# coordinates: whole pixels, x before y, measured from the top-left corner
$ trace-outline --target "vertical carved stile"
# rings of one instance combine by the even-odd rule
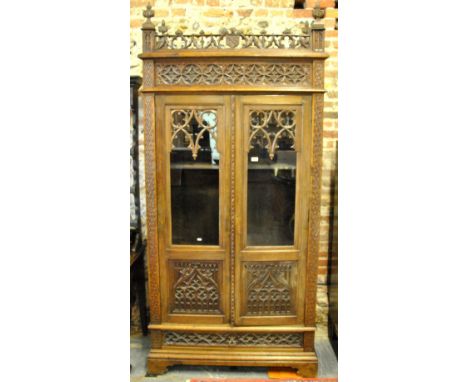
[[[313,26],[312,33],[311,38],[312,36],[312,50],[315,51],[320,52],[324,51],[324,26],[319,24],[317,24]]]
[[[146,87],[152,87],[154,84],[154,65],[153,61],[149,60],[146,60],[143,65],[143,86]]]
[[[156,143],[154,127],[155,122],[154,119],[154,96],[150,94],[144,94],[144,127],[145,161],[146,194],[147,222],[147,245],[148,263],[150,264],[148,277],[150,308],[150,318],[152,323],[161,323],[161,316],[159,286],[159,261],[158,250],[157,227],[156,182],[155,173],[156,154],[155,151]],[[154,80],[154,66],[153,61],[147,60],[143,64],[143,87],[149,87],[153,86]]]
[[[144,130],[145,152],[145,164],[147,219],[147,244],[148,262],[150,263],[149,272],[149,291],[151,323],[159,323],[161,319],[159,285],[159,261],[158,257],[157,218],[155,165],[156,161],[155,154],[154,113],[154,96],[149,94],[144,96]]]
[[[155,150],[156,144],[155,132],[154,128],[155,122],[155,113],[154,96],[151,94],[144,94],[144,127],[145,161],[146,194],[147,232],[147,250],[149,267],[148,282],[149,287],[150,313],[151,323],[160,323],[161,319],[160,296],[159,291],[160,289],[159,268],[158,241],[157,236],[157,215],[156,192],[156,170],[155,166],[156,160],[156,154]],[[143,64],[143,87],[152,87],[154,83],[154,65],[152,60],[146,60]]]
[[[231,95],[230,100],[231,113],[230,138],[231,145],[230,160],[230,177],[231,175],[230,184],[230,282],[230,322],[233,326],[235,322],[235,147],[235,96]]]
[[[305,305],[305,324],[310,326],[315,324],[315,302],[317,279],[317,269],[319,245],[320,233],[320,215],[321,193],[321,175],[322,153],[322,135],[323,113],[323,103],[324,95],[320,93],[313,94],[313,147],[312,170],[312,183],[311,198],[309,220],[309,229],[308,252],[306,268],[307,268]]]
[[[324,86],[324,61],[322,60],[314,60],[313,65],[313,75],[312,79],[313,83],[313,87],[318,88],[323,88]]]

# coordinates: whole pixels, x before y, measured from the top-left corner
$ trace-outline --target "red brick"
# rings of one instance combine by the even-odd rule
[[[191,2],[191,0],[172,0],[172,3],[175,4],[190,4]]]
[[[219,7],[220,5],[220,4],[219,0],[206,0],[206,4],[209,6]]]
[[[280,0],[265,0],[265,6],[268,7],[274,7],[279,8],[283,7],[282,1]]]
[[[169,15],[169,11],[166,9],[154,9],[155,17],[168,17]]]
[[[133,8],[145,8],[148,3],[148,0],[130,0],[130,7]]]
[[[320,7],[323,8],[334,8],[335,6],[335,0],[321,0],[320,3]]]
[[[273,9],[269,11],[270,16],[273,17],[283,17],[290,18],[292,15],[293,10],[291,9]]]
[[[268,10],[264,9],[256,9],[254,13],[254,16],[259,17],[266,17],[268,14]]]
[[[329,148],[334,149],[335,147],[335,141],[331,140],[327,142],[326,141],[325,148]]]
[[[328,18],[338,18],[338,9],[334,8],[327,8],[326,10],[325,17]]]
[[[218,8],[213,8],[208,10],[203,13],[203,16],[208,17],[229,17],[233,15],[233,12],[231,11],[226,11],[222,9]]]
[[[326,30],[325,33],[325,38],[334,37],[338,37],[338,30]]]
[[[197,5],[201,6],[205,5],[205,0],[194,0],[194,4]]]
[[[330,29],[332,30],[334,29],[336,24],[336,20],[335,19],[331,19],[327,18],[329,19],[324,19],[319,22],[324,25],[326,29]]]
[[[334,8],[335,6],[335,0],[320,0],[320,8]],[[306,0],[304,8],[314,8],[317,2],[317,0]]]
[[[308,9],[294,9],[293,12],[293,17],[296,18],[311,18],[313,17],[312,12],[312,10]]]
[[[251,16],[251,15],[253,11],[253,9],[241,9],[237,10],[237,12],[240,17],[247,17]]]
[[[328,131],[324,130],[323,133],[323,137],[332,138],[337,138],[338,136],[338,132],[336,131]]]
[[[133,28],[141,28],[141,25],[142,27],[144,21],[140,19],[131,19],[130,22],[130,27]]]
[[[335,0],[320,0],[320,8],[335,8]],[[306,0],[304,6],[304,8],[314,8],[317,3],[317,0]]]
[[[185,13],[186,9],[184,8],[171,8],[171,15],[174,16],[185,16]]]

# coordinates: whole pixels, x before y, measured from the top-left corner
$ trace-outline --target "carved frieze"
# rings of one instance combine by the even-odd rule
[[[254,346],[301,347],[303,343],[303,333],[210,333],[182,332],[166,331],[164,334],[163,344],[168,345],[180,345],[227,346],[232,345],[237,346]]]
[[[173,293],[171,313],[184,313],[206,314],[221,313],[220,306],[219,273],[219,263],[215,262],[176,261],[172,263],[175,274],[174,283],[172,289]]]
[[[246,315],[264,316],[267,315],[289,315],[294,314],[293,292],[291,284],[292,280],[292,272],[294,264],[291,262],[245,262],[244,266],[246,277],[246,305],[247,303]]]
[[[158,64],[156,67],[156,85],[219,85],[223,84],[230,85],[255,85],[310,86],[311,82],[311,68],[310,64],[260,63],[261,64],[238,63],[212,63],[208,64],[192,63],[187,64]]]

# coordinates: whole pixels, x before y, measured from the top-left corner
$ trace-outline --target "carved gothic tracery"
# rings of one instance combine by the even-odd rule
[[[243,64],[239,63],[221,64],[195,64],[159,64],[156,68],[156,85],[186,85],[201,84],[206,85],[227,84],[240,85],[244,84],[253,85],[310,85],[311,80],[310,78],[310,64]]]
[[[200,333],[164,331],[164,345],[194,345],[217,346],[235,345],[238,346],[270,346],[293,347],[301,347],[303,343],[303,335],[298,333]]]
[[[163,49],[233,49],[240,48],[245,49],[249,48],[266,49],[312,49],[311,36],[308,34],[291,34],[287,33],[279,34],[269,34],[264,30],[262,34],[256,35],[248,35],[234,29],[230,31],[224,30],[217,34],[205,34],[202,32],[192,35],[184,35],[179,30],[175,35],[165,34],[161,34],[155,35],[155,44],[154,46],[156,50]]]
[[[172,135],[171,140],[173,149],[178,148],[187,148],[191,150],[193,159],[196,160],[198,153],[201,148],[200,143],[201,139],[208,137],[210,147],[212,152],[217,152],[216,148],[217,136],[217,117],[216,110],[183,109],[171,110],[171,119]]]
[[[274,263],[261,262],[244,264],[247,275],[247,315],[283,315],[294,314],[291,283],[293,262],[272,262]]]
[[[280,140],[283,149],[294,149],[295,142],[296,112],[293,110],[251,110],[249,114],[250,129],[249,144],[251,150],[254,146],[258,146],[267,150],[271,161],[274,158],[276,150],[280,148]]]
[[[180,261],[174,262],[175,280],[172,289],[174,294],[171,313],[221,313],[220,308],[220,300],[218,280],[219,264],[215,262],[185,262]]]

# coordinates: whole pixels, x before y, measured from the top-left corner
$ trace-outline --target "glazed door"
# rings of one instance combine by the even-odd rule
[[[228,152],[230,139],[227,128],[227,117],[230,113],[229,104],[224,96],[173,95],[156,97],[156,130],[158,209],[158,219],[162,322],[209,324],[227,323],[229,319],[229,230],[229,169]]]
[[[310,110],[311,98],[307,96],[245,96],[237,98],[236,107],[236,249],[235,262],[236,283],[235,300],[235,321],[237,325],[298,325],[304,322],[305,261],[307,246],[307,233],[310,166],[308,166],[309,151],[312,126],[304,127],[304,121],[310,121]]]

